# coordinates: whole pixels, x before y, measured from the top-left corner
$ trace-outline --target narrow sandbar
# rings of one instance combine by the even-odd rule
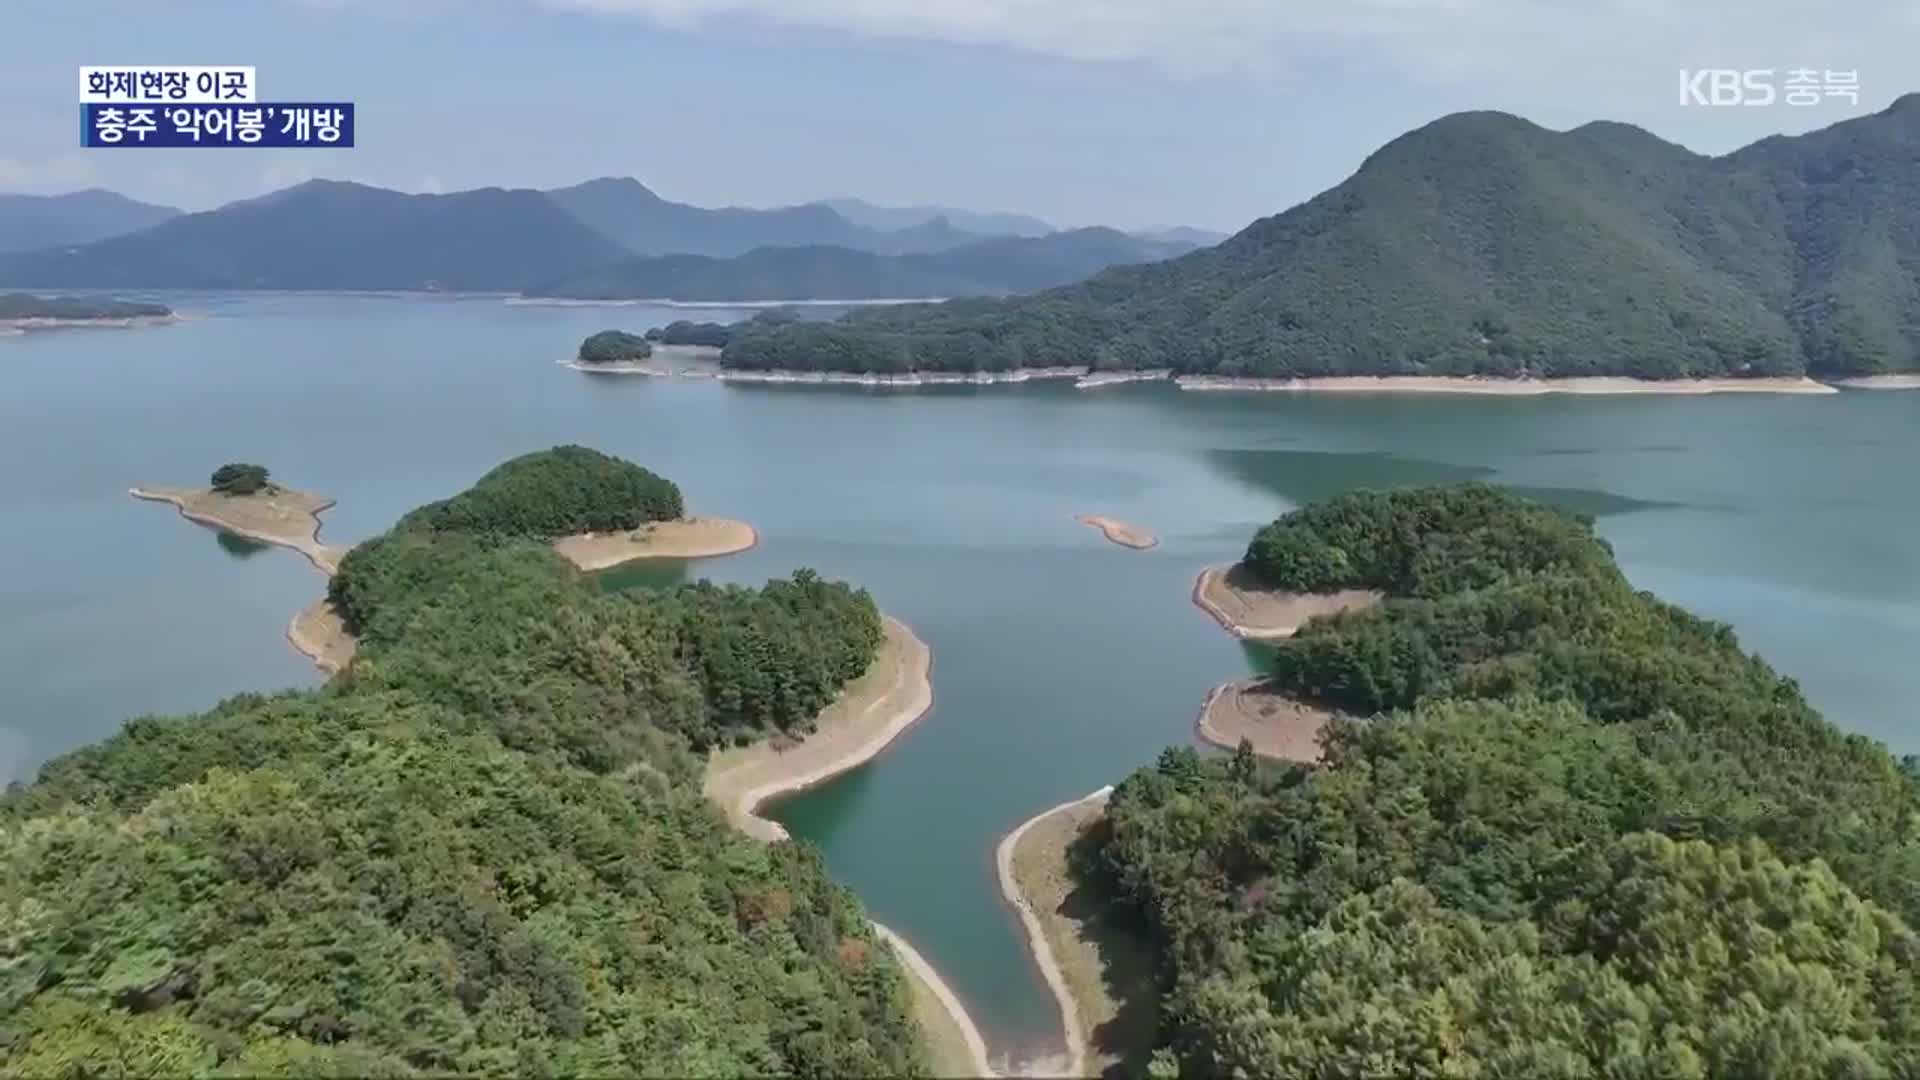
[[[1805,377],[1765,377],[1656,380],[1625,377],[1519,378],[1423,376],[1338,376],[1291,378],[1268,378],[1204,375],[1187,375],[1174,380],[1181,390],[1203,391],[1379,393],[1431,393],[1530,396],[1553,394],[1616,396],[1621,395],[1699,395],[1721,393],[1829,394],[1837,392],[1833,387]]]
[[[136,487],[128,490],[134,498],[171,504],[190,521],[264,543],[285,547],[299,552],[324,574],[334,573],[347,548],[320,543],[321,514],[335,504],[333,499],[276,486],[251,495],[228,495],[205,488],[163,487]]]
[[[603,570],[632,560],[646,558],[706,558],[736,553],[754,547],[758,540],[756,529],[744,522],[720,517],[692,517],[651,523],[631,532],[590,533],[564,537],[554,542],[554,549],[580,569],[589,572]]]
[[[1018,913],[1034,960],[1053,994],[1062,1017],[1064,1048],[1058,1058],[1022,1063],[1021,1075],[1085,1076],[1101,1074],[1145,1055],[1157,1033],[1152,957],[1142,942],[1104,921],[1104,905],[1077,895],[1078,885],[1068,863],[1072,846],[1101,818],[1113,789],[1109,786],[1034,816],[1003,838],[996,850],[996,866],[1003,896]]]
[[[1270,760],[1315,764],[1322,756],[1321,733],[1335,713],[1274,691],[1261,680],[1251,679],[1227,683],[1210,690],[1196,717],[1196,732],[1203,741],[1227,750],[1236,750],[1244,737],[1256,755]]]
[[[1193,602],[1231,633],[1248,640],[1270,640],[1291,637],[1310,618],[1375,606],[1384,599],[1384,594],[1370,590],[1347,590],[1331,593],[1287,593],[1264,588],[1242,564],[1208,567],[1197,576],[1192,595]]]
[[[1150,549],[1158,545],[1158,537],[1144,529],[1103,515],[1079,514],[1074,519],[1082,524],[1098,529],[1111,542],[1117,545],[1138,550]]]

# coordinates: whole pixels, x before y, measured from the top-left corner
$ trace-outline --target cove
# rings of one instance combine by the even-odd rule
[[[261,460],[289,484],[340,498],[324,518],[327,543],[350,543],[384,528],[406,508],[457,491],[506,456],[579,441],[657,469],[683,484],[694,512],[746,518],[762,532],[759,548],[722,559],[609,572],[610,589],[699,577],[757,583],[804,565],[863,585],[933,647],[934,711],[868,767],[776,806],[771,815],[824,850],[834,874],[938,966],[986,1030],[996,1055],[1017,1062],[1052,1050],[1058,1022],[993,878],[993,845],[1032,813],[1120,779],[1187,735],[1204,691],[1259,664],[1260,650],[1233,642],[1187,599],[1197,569],[1236,558],[1255,527],[1287,508],[1348,489],[1481,478],[1593,514],[1635,584],[1736,627],[1745,645],[1796,678],[1834,723],[1916,753],[1920,739],[1908,706],[1920,687],[1909,660],[1920,648],[1920,503],[1901,471],[1920,456],[1920,394],[1852,392],[1818,397],[1503,399],[1190,394],[1159,383],[1080,392],[1062,384],[885,391],[584,376],[557,366],[589,332],[610,327],[636,331],[686,315],[671,308],[537,309],[488,299],[234,294],[160,297],[205,319],[162,328],[0,340],[0,487],[9,499],[0,586],[0,762],[11,779],[141,713],[203,708],[232,693],[315,682],[317,674],[281,640],[287,619],[315,595],[319,576],[289,553],[258,554],[124,495],[132,483],[197,484],[222,460]],[[1158,548],[1126,551],[1073,519],[1104,513],[1155,532]]]

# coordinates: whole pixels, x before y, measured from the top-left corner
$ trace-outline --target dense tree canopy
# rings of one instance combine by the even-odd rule
[[[135,719],[115,738],[56,760],[0,806],[0,910],[7,946],[0,976],[0,1053],[20,1075],[329,1074],[913,1076],[925,1071],[900,972],[852,897],[832,883],[809,848],[754,843],[730,830],[701,795],[699,747],[779,730],[805,730],[818,706],[871,659],[881,634],[868,595],[803,571],[760,590],[699,586],[608,595],[540,543],[503,534],[408,528],[357,550],[343,592],[363,636],[353,668],[320,690],[234,697],[203,715]]]
[[[648,330],[644,336],[648,341],[666,345],[679,345],[702,346],[717,348],[725,346],[730,337],[733,325],[710,322],[695,322],[687,320],[677,320],[662,327],[655,327]]]
[[[605,330],[591,335],[583,340],[577,352],[577,359],[584,363],[611,363],[634,362],[648,358],[653,350],[645,337],[617,330]]]
[[[636,465],[575,444],[515,457],[485,474],[472,488],[452,498],[421,506],[400,519],[396,532],[463,533],[548,540],[570,534],[634,529],[649,522],[676,519],[685,512],[678,486]]]
[[[1920,155],[1920,95],[1907,95],[1884,111],[1801,136],[1771,138],[1721,158],[1702,157],[1625,124],[1597,123],[1558,133],[1501,113],[1457,113],[1402,136],[1373,153],[1350,179],[1213,247],[1165,262],[1112,268],[1079,283],[1009,300],[969,300],[853,312],[828,331],[810,327],[738,335],[723,360],[734,367],[861,371],[984,370],[1069,364],[1260,377],[1388,375],[1681,378],[1920,371]]]
[[[243,463],[229,463],[221,466],[211,474],[210,485],[215,492],[231,495],[246,495],[253,494],[269,487],[269,470],[262,465]]]
[[[1248,557],[1285,587],[1376,587],[1391,594],[1379,608],[1313,621],[1274,649],[1279,687],[1349,711],[1329,727],[1323,767],[1254,768],[1251,759],[1173,750],[1120,785],[1081,872],[1142,927],[1159,955],[1166,1000],[1158,1068],[1199,1075],[1588,1077],[1913,1075],[1919,1064],[1920,786],[1877,742],[1837,731],[1727,630],[1632,590],[1583,521],[1479,486],[1346,496],[1290,515],[1259,531]]]
[[[172,315],[172,310],[163,304],[68,296],[44,297],[26,293],[0,293],[0,319],[9,320],[23,319],[102,320],[137,318],[159,318]]]

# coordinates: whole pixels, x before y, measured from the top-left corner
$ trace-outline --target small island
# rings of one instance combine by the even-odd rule
[[[319,542],[320,515],[335,504],[333,499],[283,487],[273,482],[266,467],[248,463],[229,463],[214,471],[206,488],[166,487],[134,487],[128,493],[136,498],[173,504],[184,518],[230,534],[298,551],[323,573],[332,574],[345,550]]]
[[[1146,550],[1157,546],[1159,540],[1149,531],[1104,515],[1081,514],[1074,517],[1077,522],[1099,530],[1107,540],[1116,545],[1137,550]]]
[[[645,337],[618,330],[604,330],[582,340],[574,359],[566,365],[580,371],[602,373],[665,374],[664,370],[648,363],[653,354],[653,346]]]
[[[104,327],[123,328],[174,322],[179,318],[172,309],[162,304],[64,296],[41,297],[26,293],[0,294],[0,330],[16,332],[71,327]]]

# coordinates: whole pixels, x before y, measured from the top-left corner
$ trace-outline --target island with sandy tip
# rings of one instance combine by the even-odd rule
[[[319,539],[320,515],[335,504],[335,500],[271,484],[253,492],[231,494],[210,488],[142,486],[129,489],[129,494],[138,499],[167,503],[175,506],[182,517],[200,524],[252,540],[295,550],[305,556],[318,570],[331,575],[347,548],[323,544]]]
[[[1151,532],[1111,517],[1094,514],[1079,514],[1074,517],[1077,522],[1099,530],[1111,543],[1136,550],[1150,549],[1158,545],[1158,538]]]
[[[691,559],[722,556],[752,549],[758,542],[757,530],[746,522],[720,517],[688,517],[647,523],[631,531],[579,534],[563,537],[553,542],[554,549],[581,570],[591,572],[607,569],[636,559],[653,558]]]
[[[1229,632],[1248,640],[1270,640],[1290,637],[1311,618],[1375,606],[1385,598],[1381,592],[1370,590],[1346,590],[1330,593],[1289,593],[1266,588],[1242,563],[1229,566],[1210,566],[1199,573],[1192,594],[1193,602]]]

